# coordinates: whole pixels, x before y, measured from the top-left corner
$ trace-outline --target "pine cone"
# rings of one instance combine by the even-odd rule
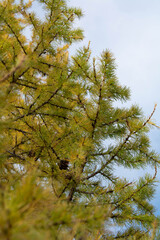
[[[60,170],[67,170],[68,168],[69,161],[67,160],[60,160],[59,166]]]

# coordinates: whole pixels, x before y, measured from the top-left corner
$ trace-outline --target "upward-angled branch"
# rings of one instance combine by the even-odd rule
[[[12,73],[14,73],[23,66],[23,64],[25,60],[25,56],[23,56],[19,63],[9,72],[1,79],[0,80],[0,84],[4,82],[10,77],[14,74]]]
[[[25,55],[27,55],[27,53],[23,45],[22,44],[22,43],[16,33],[11,26],[6,20],[6,19],[3,18],[4,21],[14,35],[22,49]]]
[[[100,85],[99,92],[99,96],[97,109],[95,118],[92,124],[93,129],[92,132],[92,138],[93,138],[95,130],[96,125],[98,120],[100,109],[101,105],[100,107],[102,96],[102,91],[103,83],[104,83],[103,81]]]

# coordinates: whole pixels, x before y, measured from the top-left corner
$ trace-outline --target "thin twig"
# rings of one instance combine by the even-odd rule
[[[14,73],[19,69],[20,69],[23,64],[25,60],[25,56],[23,56],[21,60],[17,65],[18,66],[16,66],[8,73],[1,79],[0,78],[0,83],[2,83],[6,81],[11,75],[12,77],[13,72]]]

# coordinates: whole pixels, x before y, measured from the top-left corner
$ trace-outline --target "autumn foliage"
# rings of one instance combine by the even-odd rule
[[[65,0],[52,0],[26,1],[2,0],[0,4],[0,154],[0,239],[9,240],[47,240],[55,239],[60,240],[111,239],[149,239],[153,236],[152,225],[155,221],[154,208],[150,202],[153,196],[157,165],[159,161],[157,156],[151,149],[147,133],[149,129],[147,125],[152,115],[146,119],[142,115],[140,108],[136,106],[127,107],[117,107],[119,101],[124,102],[129,99],[130,94],[129,89],[120,85],[115,74],[115,61],[110,51],[104,51],[99,59],[91,58],[91,50],[89,45],[77,51],[73,57],[69,53],[72,43],[83,39],[83,31],[73,27],[74,19],[82,17],[81,9],[67,7]],[[138,169],[150,166],[155,169],[155,175],[151,176],[148,174],[133,183],[116,175],[114,169],[120,166],[130,169]],[[45,19],[41,19],[41,12],[37,13],[33,8],[36,2],[45,15]]]

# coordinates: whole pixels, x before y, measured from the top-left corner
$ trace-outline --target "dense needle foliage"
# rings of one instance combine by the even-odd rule
[[[73,43],[83,39],[83,32],[79,29],[74,29],[73,24],[75,18],[79,18],[83,15],[80,9],[67,7],[65,0],[39,0],[29,1],[1,0],[0,5],[0,150],[0,239],[9,240],[47,240],[55,239],[60,240],[111,239],[145,239],[154,238],[154,231],[149,232],[155,220],[153,206],[149,203],[153,196],[156,173],[156,166],[159,160],[150,147],[150,143],[147,135],[148,129],[147,125],[152,115],[147,120],[143,117],[140,109],[136,105],[129,108],[118,107],[117,101],[124,102],[129,99],[129,89],[120,85],[115,74],[115,65],[113,55],[108,51],[104,51],[99,59],[90,59],[91,51],[89,46],[79,50],[74,56],[69,56],[69,48]],[[125,179],[115,175],[114,170],[119,165],[130,169],[151,166],[155,169],[155,176],[146,175],[135,182],[129,182]],[[43,9],[45,17],[41,18],[42,10],[37,14],[34,10],[32,2]],[[26,38],[26,29],[31,33]]]

